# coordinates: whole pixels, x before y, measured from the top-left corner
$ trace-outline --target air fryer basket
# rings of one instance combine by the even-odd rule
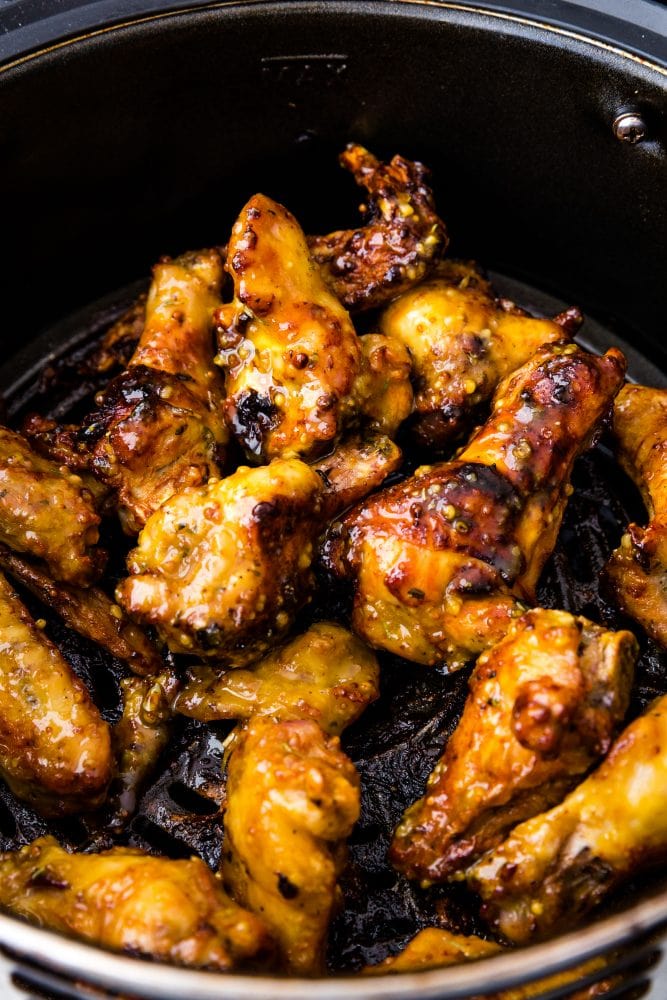
[[[279,2],[192,4],[179,12],[157,3],[64,4],[51,29],[38,22],[31,35],[9,23],[12,7],[32,6],[21,1],[7,7],[8,40],[0,40],[0,142],[3,191],[12,191],[12,210],[4,236],[3,386],[11,420],[33,407],[63,415],[78,406],[83,387],[66,379],[46,392],[39,376],[47,361],[72,356],[98,335],[136,291],[135,281],[160,254],[223,241],[239,207],[255,189],[284,201],[311,232],[352,222],[356,191],[336,166],[336,153],[352,138],[384,156],[400,151],[431,166],[438,205],[451,230],[453,255],[473,256],[496,271],[497,286],[523,305],[551,314],[576,301],[588,315],[582,342],[597,348],[616,342],[628,353],[632,378],[666,386],[667,352],[659,334],[665,304],[660,243],[665,231],[665,72],[654,50],[655,4],[638,2],[637,18],[649,24],[639,34],[612,17],[594,19],[587,4],[550,4],[551,12],[569,16],[569,24],[539,24],[513,5],[416,2]],[[349,977],[363,962],[378,961],[421,927],[445,918],[466,933],[480,929],[468,899],[454,891],[418,891],[390,870],[384,857],[389,835],[405,805],[416,799],[464,700],[467,672],[450,676],[386,659],[383,665],[383,695],[346,739],[365,786],[362,819],[351,840],[351,863],[343,880],[347,907],[331,929],[331,980],[305,982],[193,972],[110,955],[0,915],[0,940],[22,968],[28,992],[40,983],[55,996],[128,995],[146,997],[304,997],[316,989],[319,997],[469,997],[535,978],[603,952],[629,971],[613,995],[624,996],[652,963],[653,933],[667,921],[667,877],[655,874],[624,889],[583,931],[472,966],[373,980]],[[598,593],[598,573],[628,517],[643,517],[635,490],[618,475],[604,442],[576,468],[576,493],[540,588],[543,603],[582,612],[613,626],[622,620]],[[179,857],[195,851],[215,866],[220,848],[220,754],[226,728],[187,724],[167,755],[127,833],[134,843]],[[106,845],[107,831],[88,819],[46,824],[0,788],[0,845],[12,848],[49,830],[70,847]],[[53,620],[49,627],[112,720],[118,710],[118,665]],[[632,712],[667,688],[667,658],[644,640]],[[108,295],[80,312],[81,304]]]

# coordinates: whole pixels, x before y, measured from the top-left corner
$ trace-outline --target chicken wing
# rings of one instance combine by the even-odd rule
[[[409,351],[399,340],[379,333],[368,333],[359,338],[362,355],[360,371],[353,387],[353,398],[359,421],[370,429],[393,438],[401,425],[412,414],[414,399],[412,384],[412,361]]]
[[[571,928],[619,882],[651,864],[667,859],[667,695],[653,703],[644,715],[632,722],[616,741],[604,762],[556,807],[517,826],[507,840],[480,860],[468,873],[469,883],[484,899],[483,914],[507,940],[521,944],[553,933],[562,928]]]
[[[341,165],[352,173],[357,184],[366,189],[369,203],[364,208],[368,221],[364,228],[334,232],[328,235],[308,238],[310,250],[334,292],[346,308],[359,311],[380,306],[425,277],[435,260],[445,252],[448,242],[445,226],[436,213],[432,192],[427,185],[428,171],[422,164],[395,155],[389,163],[382,163],[361,145],[349,144],[340,158]]]
[[[342,456],[315,469],[297,459],[277,460],[258,468],[241,467],[225,479],[187,490],[170,499],[148,522],[127,562],[131,576],[119,584],[116,592],[119,603],[138,621],[155,625],[173,652],[192,652],[236,668],[259,658],[287,631],[297,611],[309,600],[314,581],[312,570],[314,543],[326,518],[376,485],[400,462],[400,451],[386,439],[381,445],[361,441],[346,447]]]
[[[35,623],[4,577],[0,575],[0,731],[2,735],[0,750],[0,773],[13,792],[45,816],[58,816],[95,808],[103,801],[112,773],[112,762],[109,727],[101,717],[87,690],[55,647]]]
[[[219,349],[216,362],[225,369],[227,397],[224,411],[229,425],[251,460],[269,461],[273,458],[312,457],[333,447],[351,407],[350,394],[361,364],[361,347],[347,312],[326,285],[311,258],[304,235],[295,218],[284,207],[262,195],[255,195],[244,207],[232,231],[227,257],[227,268],[234,279],[235,301],[220,308],[215,316]]]
[[[576,309],[553,320],[533,318],[506,300],[498,299],[472,264],[441,262],[435,276],[393,300],[380,319],[381,332],[404,345],[410,351],[416,383],[415,411],[411,427],[418,444],[425,448],[442,450],[467,433],[484,405],[490,400],[500,380],[525,363],[542,345],[562,340],[567,333],[575,332],[583,319]]]
[[[50,423],[34,419],[25,426],[36,446],[57,457],[77,471],[89,469],[112,493],[124,530],[130,535],[138,533],[149,516],[174,494],[189,485],[197,485],[218,474],[228,436],[223,417],[224,388],[221,375],[213,363],[213,314],[219,303],[224,264],[216,249],[186,254],[173,260],[164,257],[155,267],[147,302],[144,328],[127,370],[117,376],[97,399],[98,409],[88,416],[81,427],[55,427]]]
[[[218,879],[200,859],[178,860],[150,856],[137,849],[119,847],[97,854],[69,854],[51,837],[42,837],[20,850],[0,855],[0,903],[9,911],[48,928],[75,935],[111,949],[171,961],[180,965],[202,967],[224,972],[265,962],[272,954],[272,941],[262,921],[230,900]]]
[[[246,720],[257,715],[267,716],[279,721],[312,718],[329,735],[340,735],[379,694],[379,670],[376,658],[367,647],[341,626],[330,622],[321,622],[311,626],[306,632],[270,653],[251,670],[236,670],[224,673],[210,668],[196,668],[176,700],[174,708],[181,713],[204,722],[222,719]]]
[[[0,567],[22,584],[47,606],[58,614],[69,628],[105,649],[118,659],[125,662],[134,673],[141,675],[159,674],[165,668],[162,658],[153,644],[140,627],[128,619],[121,608],[100,588],[93,586],[84,588],[55,582],[36,565],[16,555],[0,544]]]
[[[623,355],[613,347],[604,357],[593,356],[571,343],[548,345],[498,387],[492,415],[454,461],[423,467],[412,477],[371,497],[330,528],[323,547],[323,564],[335,575],[353,580],[355,588],[353,627],[372,645],[426,665],[444,661],[453,670],[500,639],[525,608],[521,602],[534,600],[535,583],[553,547],[570,490],[569,478],[574,460],[587,446],[622,382],[625,367]]]
[[[344,843],[359,815],[359,778],[351,761],[340,751],[338,737],[327,738],[318,724],[310,720],[277,722],[257,716],[242,733],[229,761],[222,872],[237,901],[263,917],[277,941],[285,970],[297,975],[323,974],[326,930],[340,894],[336,881],[345,859]]]
[[[606,578],[609,589],[622,610],[641,624],[648,634],[667,648],[667,389],[654,389],[636,385],[625,385],[615,401],[613,425],[620,465],[639,487],[649,515],[649,524],[644,528],[631,523],[606,567]]]
[[[33,451],[22,435],[0,426],[0,541],[18,552],[25,553],[43,560],[56,579],[77,584],[87,584],[101,572],[107,555],[95,546],[99,538],[98,526],[100,521],[90,494],[83,486],[81,479]]]
[[[480,656],[469,682],[470,692],[461,719],[428,782],[426,796],[409,808],[396,832],[390,852],[391,863],[409,877],[438,882],[447,879],[500,842],[513,825],[559,802],[573,785],[609,747],[615,731],[627,711],[637,644],[631,632],[612,632],[565,612],[537,609],[522,616],[499,643]]]

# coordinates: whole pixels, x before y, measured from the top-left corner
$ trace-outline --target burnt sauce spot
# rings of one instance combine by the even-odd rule
[[[266,435],[278,425],[280,418],[280,411],[272,402],[268,396],[258,394],[255,389],[243,393],[236,399],[229,415],[230,424],[233,432],[243,443],[248,452],[258,457],[261,455]]]

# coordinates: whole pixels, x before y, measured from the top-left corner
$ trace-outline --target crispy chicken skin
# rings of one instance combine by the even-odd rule
[[[141,675],[159,674],[165,668],[162,658],[153,644],[137,624],[129,620],[120,607],[102,590],[96,586],[78,587],[53,581],[41,568],[0,545],[0,567],[22,584],[52,610],[58,614],[69,628],[106,649],[116,658],[126,663],[134,673]]]
[[[649,515],[647,528],[631,523],[606,567],[606,582],[615,600],[624,612],[639,622],[649,635],[663,646],[667,648],[667,390],[626,384],[615,401],[613,424],[619,462],[624,470],[634,481],[640,490]]]
[[[271,954],[272,942],[261,920],[230,901],[219,880],[200,859],[178,860],[150,856],[134,848],[119,847],[97,854],[70,854],[59,846],[53,837],[42,837],[18,851],[0,854],[0,903],[11,912],[46,927],[80,937],[110,949],[149,956],[182,965],[208,968],[224,972],[261,962]]]
[[[524,609],[521,602],[533,602],[536,582],[554,544],[571,487],[568,481],[575,458],[586,448],[622,381],[625,368],[624,357],[614,347],[603,357],[593,356],[573,344],[563,343],[542,347],[531,360],[499,385],[491,416],[454,461],[423,467],[412,477],[364,501],[331,527],[323,544],[322,559],[329,572],[354,581],[353,628],[372,645],[426,665],[444,661],[453,670],[498,641]]]
[[[426,796],[409,808],[395,834],[390,853],[392,864],[409,877],[441,882],[470,865],[473,860],[500,842],[511,827],[560,801],[577,780],[607,750],[627,708],[638,644],[630,632],[612,632],[565,612],[537,609],[525,613],[512,627],[508,635],[479,658],[469,682],[470,692],[460,721],[428,782]]]
[[[164,257],[155,267],[147,302],[144,328],[127,370],[114,378],[104,393],[97,397],[98,409],[87,417],[81,428],[53,427],[51,422],[33,418],[24,428],[39,449],[58,457],[77,472],[87,468],[111,491],[125,532],[135,535],[153,512],[180,489],[205,482],[212,475],[217,475],[228,435],[222,414],[224,391],[222,377],[213,363],[213,313],[219,304],[223,270],[221,254],[215,249],[186,254],[173,260]]]
[[[258,714],[281,720],[311,718],[329,735],[338,735],[361,715],[366,707],[379,696],[379,668],[375,656],[363,643],[341,626],[330,622],[320,622],[278,649],[272,651],[251,670],[236,670],[223,673],[207,667],[192,669],[190,680],[176,699],[175,708],[181,713],[204,722],[222,719],[246,720]]]
[[[219,351],[215,361],[224,368],[227,397],[224,407],[227,423],[251,460],[267,462],[273,458],[311,457],[331,448],[340,434],[351,405],[350,394],[361,364],[361,348],[349,315],[325,283],[309,253],[304,234],[292,214],[280,204],[258,193],[245,205],[233,229],[227,252],[227,269],[234,279],[234,302],[217,310],[216,323]]]
[[[416,383],[415,411],[411,427],[418,444],[426,448],[443,450],[469,431],[483,404],[489,402],[500,380],[525,363],[542,345],[562,340],[566,334],[576,330],[582,319],[576,309],[553,320],[533,318],[505,300],[499,300],[472,264],[440,262],[436,275],[394,300],[380,318],[380,331],[409,349]]]
[[[314,468],[297,459],[277,460],[258,468],[241,467],[224,480],[186,490],[171,499],[148,522],[127,562],[131,576],[119,584],[116,592],[119,603],[140,622],[154,624],[173,652],[192,652],[236,668],[257,659],[286,633],[297,611],[308,601],[313,585],[312,561],[315,541],[325,519],[365,494],[400,463],[400,451],[385,438],[349,442],[337,456]]]
[[[91,495],[83,486],[81,479],[33,451],[21,434],[0,426],[0,541],[19,553],[25,553],[43,560],[56,579],[77,584],[89,584],[102,570],[106,556],[97,546],[100,518],[95,510]]]
[[[112,773],[112,762],[109,727],[101,717],[87,690],[57,649],[37,626],[4,577],[0,576],[0,773],[16,796],[28,802],[42,815],[55,817],[95,808],[103,801]]]
[[[483,914],[508,941],[521,944],[573,926],[619,882],[653,863],[663,861],[667,855],[667,696],[661,697],[622,733],[601,765],[558,806],[517,826],[507,840],[480,860],[468,873],[469,883],[484,899]]]
[[[262,917],[276,939],[286,972],[306,976],[323,974],[326,933],[330,918],[339,899],[337,879],[345,859],[344,839],[349,835],[359,815],[359,778],[351,761],[340,751],[338,737],[327,737],[318,724],[311,720],[277,722],[257,716],[241,734],[229,761],[222,873],[236,900]]]
[[[379,307],[426,276],[435,260],[445,252],[448,242],[445,226],[436,214],[432,192],[427,185],[428,171],[421,163],[411,161],[397,155],[388,163],[381,162],[362,146],[350,143],[340,157],[340,164],[352,173],[356,182],[367,191],[366,226],[355,230],[346,230],[309,238],[310,250],[334,292],[346,308],[358,311]]]

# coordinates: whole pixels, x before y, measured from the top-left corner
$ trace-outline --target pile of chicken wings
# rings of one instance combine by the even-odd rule
[[[604,573],[607,592],[640,630],[667,647],[667,391],[626,383],[623,353],[590,354],[573,339],[583,319],[575,307],[551,319],[534,317],[498,295],[474,264],[446,259],[448,240],[422,165],[397,156],[385,163],[353,144],[340,159],[366,193],[360,228],[308,237],[286,207],[259,193],[242,208],[226,244],[158,261],[149,288],[86,358],[88,369],[109,377],[80,424],[61,424],[34,412],[19,429],[0,428],[0,645],[0,774],[13,793],[47,818],[109,808],[119,837],[170,738],[174,717],[236,721],[226,744],[223,861],[215,873],[202,860],[161,858],[122,843],[98,853],[69,853],[50,836],[0,856],[0,904],[15,914],[106,946],[213,970],[259,969],[312,977],[325,973],[328,924],[343,902],[338,882],[360,806],[360,779],[339,738],[382,691],[377,649],[448,672],[472,665],[464,711],[420,799],[408,809],[394,835],[389,862],[423,886],[459,880],[480,900],[490,940],[430,928],[400,954],[363,973],[386,973],[466,961],[554,934],[586,915],[621,879],[667,857],[667,696],[624,728],[639,645],[631,630],[613,631],[564,609],[536,607],[536,584],[558,537],[576,460],[608,427],[622,467],[639,487],[647,509],[645,525],[629,524]],[[10,580],[28,590],[73,628],[126,664],[122,718],[110,727],[68,662],[26,608]],[[354,595],[349,626],[321,620],[299,635],[297,616],[327,579]],[[99,525],[115,517],[132,543],[121,580],[109,587]]]

